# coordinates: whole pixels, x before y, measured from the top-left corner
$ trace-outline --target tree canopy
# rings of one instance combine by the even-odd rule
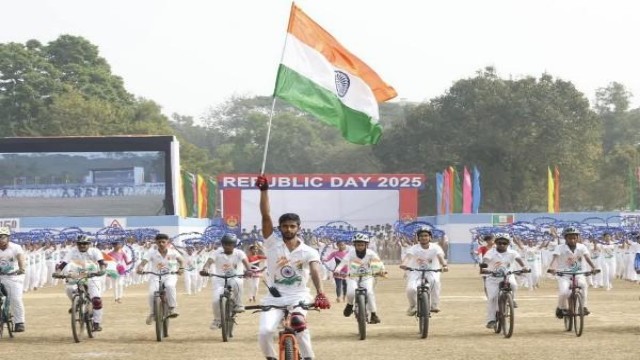
[[[624,209],[628,200],[627,173],[639,165],[640,129],[640,109],[630,109],[631,95],[620,82],[609,83],[596,92],[594,105],[569,81],[545,74],[514,79],[501,79],[493,68],[484,68],[469,78],[457,80],[442,96],[419,103],[397,102],[382,104],[380,109],[383,137],[376,146],[353,145],[341,138],[339,132],[281,101],[276,102],[266,167],[268,173],[421,173],[427,175],[427,191],[421,193],[420,214],[435,214],[434,174],[446,167],[478,166],[482,175],[483,212],[546,211],[546,168],[557,166],[561,173],[561,210]],[[82,37],[64,35],[45,45],[33,39],[24,44],[12,43],[0,44],[0,130],[4,136],[42,136],[144,134],[174,134],[181,140],[181,162],[184,170],[211,175],[227,172],[257,173],[261,166],[272,102],[272,97],[236,97],[214,107],[201,120],[177,113],[167,118],[153,100],[136,97],[125,89],[123,79],[113,74],[107,61],[101,57],[97,47]]]

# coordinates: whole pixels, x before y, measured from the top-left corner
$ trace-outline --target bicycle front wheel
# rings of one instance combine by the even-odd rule
[[[299,355],[297,351],[295,341],[295,337],[291,334],[286,334],[281,340],[280,344],[281,348],[281,359],[288,360],[299,360]]]
[[[87,296],[84,301],[83,312],[83,320],[85,324],[87,334],[89,338],[93,338],[93,306],[90,299]]]
[[[235,308],[236,304],[233,300],[229,299],[227,309],[227,334],[228,338],[232,338],[233,336],[233,330],[235,322],[234,318],[235,316]]]
[[[72,334],[75,342],[77,343],[81,341],[82,334],[84,330],[84,326],[85,324],[83,316],[84,312],[83,300],[79,295],[74,296],[72,301],[71,322]]]
[[[500,303],[500,311],[502,315],[501,320],[503,334],[505,338],[509,338],[513,335],[514,319],[514,303],[513,298],[511,293],[505,293],[502,297]]]
[[[568,305],[569,303],[568,309],[563,317],[565,331],[572,331],[573,328],[574,316],[575,299],[573,295],[571,295],[568,300]]]
[[[418,300],[418,316],[419,326],[421,338],[427,338],[428,334],[429,327],[430,313],[430,295],[428,291],[419,295]]]
[[[356,313],[356,319],[357,317],[359,336],[360,340],[366,340],[366,331],[367,315],[365,294],[357,294],[355,300],[357,308]]]
[[[220,310],[220,315],[222,338],[223,342],[228,342],[228,332],[230,319],[228,317],[228,309],[229,307],[228,298],[222,295],[219,302]]]
[[[161,342],[163,337],[163,333],[164,311],[164,307],[160,296],[156,296],[154,299],[154,309],[155,323],[156,341]]]
[[[576,292],[575,297],[573,312],[574,330],[577,337],[579,337],[582,335],[584,323],[584,307],[582,295],[578,292]]]

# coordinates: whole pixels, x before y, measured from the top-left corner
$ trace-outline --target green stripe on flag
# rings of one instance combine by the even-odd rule
[[[304,111],[308,112],[327,124],[339,128],[344,138],[350,142],[358,144],[377,144],[382,133],[382,127],[377,123],[373,123],[371,117],[366,114],[352,109],[344,105],[336,95],[330,91],[317,85],[317,84],[293,70],[281,64],[278,71],[278,76],[276,84],[275,95]]]

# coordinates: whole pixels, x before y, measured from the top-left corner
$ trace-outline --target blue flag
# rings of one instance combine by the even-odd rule
[[[437,172],[436,175],[436,207],[437,213],[438,215],[442,215],[442,210],[443,208],[442,203],[443,181],[443,174]]]
[[[480,205],[481,199],[480,174],[476,166],[474,166],[473,171],[473,189],[472,194],[473,198],[472,203],[472,212],[474,213],[478,213]]]

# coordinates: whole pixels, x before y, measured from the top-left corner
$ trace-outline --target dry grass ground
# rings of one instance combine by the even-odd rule
[[[370,326],[366,341],[358,341],[355,319],[342,317],[343,304],[333,304],[332,309],[319,313],[313,312],[310,317],[314,348],[318,359],[420,359],[427,358],[450,359],[595,359],[638,359],[637,347],[640,336],[638,318],[640,287],[627,282],[617,281],[612,291],[590,290],[589,306],[593,314],[586,318],[584,335],[579,339],[572,333],[564,332],[562,322],[553,317],[556,301],[555,280],[546,280],[541,288],[535,291],[521,290],[518,295],[515,332],[510,340],[485,329],[485,302],[480,281],[472,265],[455,265],[443,277],[442,313],[433,316],[428,339],[418,339],[416,320],[405,315],[406,305],[402,275],[395,265],[391,270],[390,278],[379,282],[376,289],[381,324]],[[146,285],[127,288],[123,304],[116,304],[110,291],[104,295],[105,309],[104,331],[93,338],[77,344],[72,341],[67,311],[68,303],[61,287],[41,289],[24,295],[28,314],[27,332],[19,334],[13,339],[0,339],[2,358],[55,360],[60,359],[235,359],[262,359],[256,340],[258,314],[245,313],[239,316],[235,337],[229,343],[222,343],[219,331],[212,331],[208,328],[211,318],[210,287],[193,296],[186,296],[179,287],[180,317],[171,323],[170,337],[161,343],[155,342],[154,328],[143,323],[147,312]],[[332,282],[326,282],[327,293],[333,294]]]

